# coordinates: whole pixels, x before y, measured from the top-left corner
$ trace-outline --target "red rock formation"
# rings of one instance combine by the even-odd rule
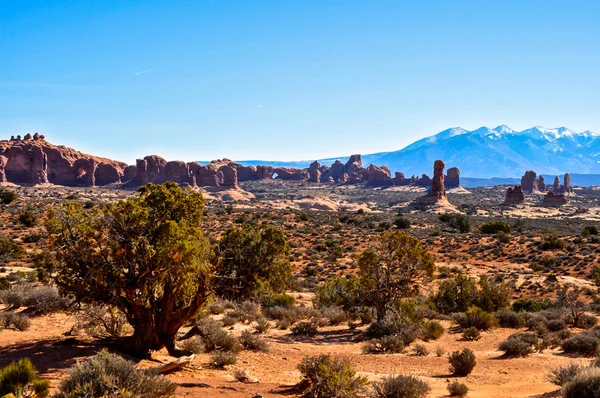
[[[95,178],[95,184],[101,186],[112,184],[117,184],[121,182],[121,175],[119,169],[115,165],[111,164],[102,163],[97,166],[94,174]]]
[[[520,204],[525,202],[525,195],[523,191],[521,186],[516,186],[513,188],[509,187],[507,191],[506,196],[504,203],[505,205],[509,205]]]
[[[8,181],[6,177],[5,171],[5,167],[7,163],[8,159],[8,158],[4,156],[0,156],[0,183]]]
[[[237,188],[238,186],[238,176],[236,167],[229,165],[225,165],[218,170],[223,174],[223,179],[222,186]]]
[[[456,167],[452,167],[447,170],[447,174],[445,179],[445,183],[446,187],[451,188],[456,188],[460,187],[460,170]]]
[[[415,185],[423,187],[430,187],[432,183],[432,181],[430,177],[428,175],[424,174],[419,178],[413,179],[415,183]]]
[[[540,192],[545,192],[546,190],[546,186],[544,178],[541,174],[538,179],[538,188]]]
[[[564,176],[564,191],[567,193],[573,193],[573,190],[571,184],[571,178],[569,173],[566,173]]]
[[[548,192],[544,197],[542,202],[542,206],[561,206],[567,203],[567,202],[566,198],[564,194],[556,194],[552,192]]]
[[[344,166],[344,172],[348,174],[349,176],[355,173],[360,173],[363,169],[362,162],[362,158],[360,154],[355,154],[350,156],[348,160]]]
[[[553,188],[552,192],[555,193],[560,193],[561,189],[560,180],[558,176],[556,176],[553,183]]]
[[[175,182],[179,184],[190,183],[190,174],[188,166],[185,162],[181,161],[170,161],[166,163],[159,179],[162,182],[170,181]]]
[[[393,179],[394,185],[399,186],[409,185],[412,181],[411,179],[407,179],[403,173],[401,172],[395,172],[395,176]]]
[[[271,166],[264,165],[260,165],[256,167],[258,179],[272,179],[275,173],[275,169]]]
[[[523,192],[527,193],[531,193],[538,192],[539,190],[538,184],[537,175],[534,171],[526,171],[524,175],[521,179],[521,185]]]
[[[254,181],[259,179],[257,168],[254,166],[245,166],[235,163],[237,164],[234,164],[237,169],[238,180],[239,182],[250,181]]]
[[[321,181],[321,174],[320,165],[318,161],[313,161],[315,162],[311,163],[307,171],[308,171],[309,175],[309,181],[311,182],[320,183]]]
[[[125,168],[123,172],[123,177],[122,179],[124,182],[128,182],[134,179],[136,175],[136,171],[137,169],[135,165],[130,165]]]
[[[308,180],[309,176],[308,172],[305,170],[294,168],[289,168],[281,167],[274,169],[274,174],[277,174],[277,179],[288,180]]]
[[[438,200],[446,199],[445,185],[444,184],[444,171],[445,165],[442,160],[436,160],[434,163],[434,174],[432,184],[432,194],[435,195]]]
[[[362,175],[367,184],[373,186],[390,186],[395,183],[391,177],[391,172],[387,166],[379,167],[371,164],[367,169],[363,171]]]

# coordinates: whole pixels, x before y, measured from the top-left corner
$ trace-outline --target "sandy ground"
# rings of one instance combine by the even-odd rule
[[[209,366],[209,354],[199,354],[189,368],[172,373],[168,377],[179,385],[177,396],[198,398],[227,397],[251,397],[258,393],[266,397],[291,396],[284,390],[302,379],[296,367],[305,355],[331,354],[349,359],[360,374],[365,375],[371,380],[377,380],[387,375],[399,373],[416,375],[431,384],[433,397],[446,396],[446,384],[453,379],[448,372],[447,353],[465,347],[472,349],[477,356],[477,365],[472,374],[459,380],[467,384],[471,390],[470,397],[530,397],[558,390],[545,379],[548,369],[572,362],[583,362],[587,360],[565,357],[557,350],[548,350],[540,354],[534,354],[527,358],[505,359],[496,348],[499,342],[516,331],[511,329],[497,329],[490,332],[483,332],[481,340],[474,342],[460,341],[460,334],[448,332],[438,341],[424,343],[431,353],[425,357],[411,356],[412,346],[404,354],[370,355],[361,353],[362,342],[357,341],[361,333],[353,331],[344,326],[322,328],[314,338],[298,338],[291,335],[289,331],[273,330],[266,336],[271,348],[269,353],[241,352],[237,364],[220,371]],[[21,357],[30,357],[42,376],[51,380],[53,387],[57,385],[70,366],[103,348],[98,342],[81,340],[73,341],[65,336],[75,321],[64,313],[33,318],[31,329],[25,332],[6,330],[0,331],[0,366]],[[140,362],[138,366],[153,367],[170,360],[165,351],[153,353],[153,359]],[[235,381],[232,375],[235,368],[247,369],[255,383],[242,383]],[[435,351],[438,345],[446,350],[446,355],[437,358]],[[235,334],[250,326],[237,324],[231,332]]]

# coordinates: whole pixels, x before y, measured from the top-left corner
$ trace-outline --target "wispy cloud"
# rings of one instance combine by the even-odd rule
[[[135,73],[134,72],[134,76],[136,76],[144,74],[149,73],[155,70],[157,68],[150,68],[152,69],[142,70]]]

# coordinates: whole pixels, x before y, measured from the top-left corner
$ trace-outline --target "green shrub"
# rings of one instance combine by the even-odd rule
[[[599,231],[597,227],[592,225],[587,225],[589,226],[584,226],[582,233],[584,235],[598,235],[599,233]]]
[[[287,308],[293,307],[295,301],[294,297],[285,293],[276,293],[264,299],[263,300],[263,306],[269,307],[276,306]]]
[[[453,381],[447,385],[447,389],[451,397],[463,397],[467,395],[469,390],[469,389],[466,384],[457,381]]]
[[[567,365],[552,369],[547,376],[547,380],[556,385],[562,386],[571,381],[586,367],[582,366],[584,365],[573,363]]]
[[[549,250],[562,249],[566,246],[565,245],[564,239],[557,237],[559,236],[553,235],[547,235],[549,236],[545,236],[542,245],[542,249],[545,250]]]
[[[309,390],[306,394],[315,398],[345,398],[357,396],[364,388],[367,382],[366,377],[358,377],[348,360],[334,358],[329,355],[322,355],[314,357],[307,357],[302,360],[298,367],[303,376],[310,384]]]
[[[597,325],[598,321],[597,317],[591,314],[581,314],[577,320],[577,327],[583,329],[588,329],[593,327]]]
[[[564,341],[561,346],[565,354],[575,354],[590,357],[598,355],[599,350],[600,346],[600,340],[595,337],[582,333],[571,337]]]
[[[408,229],[411,227],[410,220],[409,220],[405,217],[403,215],[399,215],[395,218],[394,222],[394,226],[395,225],[397,229]]]
[[[472,307],[464,314],[464,316],[459,318],[460,325],[464,328],[473,327],[477,328],[479,330],[488,330],[496,326],[497,326],[497,322],[493,315],[485,311],[478,307]]]
[[[37,216],[30,210],[27,210],[19,214],[18,218],[18,222],[28,228],[34,227],[38,222]]]
[[[445,329],[440,322],[432,320],[424,322],[422,326],[423,330],[423,338],[426,340],[436,340],[440,338],[444,333]]]
[[[0,188],[0,203],[7,204],[9,204],[18,199],[18,197],[17,193],[11,190],[8,190],[4,188]]]
[[[70,369],[67,378],[61,382],[56,398],[108,397],[118,391],[120,395],[132,397],[146,397],[150,398],[169,397],[174,397],[177,385],[162,376],[157,375],[155,371],[136,369],[133,363],[103,349],[97,354],[79,363]]]
[[[315,290],[314,304],[318,308],[333,306],[339,306],[346,310],[350,310],[359,306],[360,301],[359,292],[358,278],[354,278],[334,277],[335,278],[330,278],[322,285],[317,287]]]
[[[499,350],[504,351],[506,357],[525,357],[534,352],[534,346],[538,343],[538,339],[535,335],[524,333],[517,334],[513,335],[499,344]],[[529,336],[524,335],[532,335],[533,338],[529,338]]]
[[[413,351],[415,356],[426,356],[430,353],[429,352],[427,348],[424,344],[415,344],[413,347]]]
[[[403,340],[400,336],[393,335],[391,336],[384,336],[380,338],[373,339],[366,343],[363,347],[363,352],[368,353],[400,353],[404,350],[405,346]]]
[[[547,307],[547,303],[540,302],[533,299],[518,299],[513,303],[512,307],[515,312],[539,312],[543,309]]]
[[[449,369],[452,374],[459,377],[465,377],[469,375],[472,371],[476,365],[476,359],[475,355],[471,349],[465,348],[461,351],[454,351],[449,357]]]
[[[334,306],[328,306],[330,307],[325,307],[320,310],[322,314],[328,321],[330,326],[335,326],[347,321],[348,319],[348,315],[342,308]]]
[[[6,261],[13,258],[17,259],[21,258],[25,256],[26,252],[23,246],[15,242],[4,234],[0,233],[0,261]]]
[[[480,339],[481,335],[479,331],[476,327],[469,327],[464,330],[462,335],[462,339],[468,341],[475,341]]]
[[[266,318],[262,317],[258,319],[257,318],[257,322],[254,328],[257,332],[257,333],[264,334],[268,332],[271,328],[271,326],[269,322]]]
[[[374,382],[372,386],[372,390],[369,394],[369,398],[423,398],[427,396],[431,389],[428,383],[421,380],[415,376],[409,375],[396,375],[394,376],[385,377],[383,380]]]
[[[566,328],[566,323],[561,319],[553,319],[548,321],[547,326],[548,330],[552,332],[563,330]]]
[[[16,362],[12,363],[0,370],[0,396],[10,396],[11,393],[14,396],[21,397],[41,398],[49,396],[49,382],[46,380],[38,379],[36,369],[28,358],[24,358]]]
[[[499,311],[494,314],[498,322],[501,327],[512,328],[516,329],[521,328],[525,326],[525,320],[522,314],[517,312],[504,310],[505,311]]]
[[[468,233],[471,229],[471,223],[468,217],[464,215],[460,214],[453,214],[447,213],[439,216],[439,220],[447,224],[452,227],[458,229],[462,233]]]
[[[2,276],[1,278],[0,276],[0,291],[5,291],[10,289],[11,288],[11,284],[7,277]]]
[[[491,234],[489,235],[497,234],[501,232],[509,235],[512,231],[510,225],[504,222],[500,221],[496,221],[492,222],[487,222],[480,226],[480,232],[484,234]]]
[[[600,368],[592,367],[583,370],[571,381],[564,385],[562,389],[562,396],[566,398],[595,398],[600,396]]]
[[[214,367],[218,368],[222,368],[228,365],[232,365],[237,362],[237,358],[235,353],[231,352],[221,351],[216,351],[211,357],[211,363]]]
[[[253,334],[250,331],[246,330],[241,333],[239,340],[242,346],[247,349],[255,351],[260,351],[265,352],[269,351],[269,346],[267,342],[261,336]]]
[[[318,330],[317,326],[314,322],[310,322],[304,321],[306,322],[301,322],[295,325],[291,328],[292,333],[295,335],[305,335],[312,336],[316,334]]]
[[[179,347],[183,350],[191,352],[195,354],[199,354],[204,352],[205,344],[201,337],[192,337],[178,342]]]

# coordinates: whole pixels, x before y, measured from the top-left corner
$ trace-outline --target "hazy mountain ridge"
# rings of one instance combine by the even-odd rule
[[[387,165],[392,172],[401,171],[407,176],[413,175],[431,174],[433,161],[442,158],[448,167],[459,167],[462,176],[477,178],[518,178],[527,170],[535,170],[538,174],[551,175],[561,175],[565,173],[592,174],[600,174],[600,134],[588,131],[578,133],[564,127],[549,129],[538,126],[518,132],[503,125],[492,129],[485,127],[470,131],[458,127],[445,130],[433,136],[424,138],[398,151],[362,155],[363,164]],[[281,167],[308,167],[311,161],[286,162],[251,160],[239,162],[245,165],[265,164]],[[339,159],[345,161],[347,157],[320,159],[319,163],[328,165]]]

